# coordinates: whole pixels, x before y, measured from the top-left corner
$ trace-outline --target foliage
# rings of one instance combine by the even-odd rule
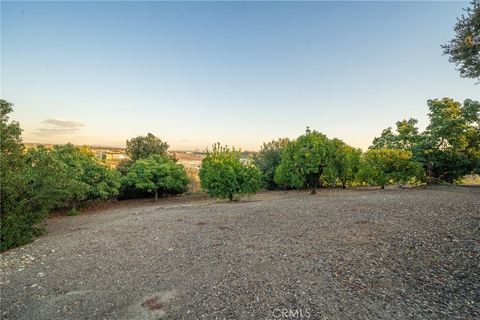
[[[159,194],[168,193],[172,194],[185,192],[189,181],[183,166],[174,162],[169,156],[152,155],[146,159],[142,159],[136,160],[130,168],[127,175],[123,178],[123,182],[126,186],[130,186],[136,189],[155,194],[155,200],[157,200]]]
[[[480,102],[467,99],[463,105],[450,98],[428,100],[430,122],[424,132],[419,133],[415,125],[418,121],[411,119],[397,122],[397,130],[394,134],[390,128],[385,129],[379,138],[375,138],[370,148],[375,149],[387,148],[392,149],[407,150],[413,152],[413,160],[422,164],[428,182],[444,182],[452,183],[467,174],[480,172],[480,132],[479,128],[480,112]]]
[[[23,194],[28,187],[23,177],[22,172],[25,166],[22,156],[23,146],[21,138],[21,129],[19,123],[14,121],[9,121],[9,115],[13,110],[11,103],[1,99],[0,102],[0,168],[0,213],[1,217],[0,222],[1,230],[0,237],[1,243],[0,247],[2,251],[12,247],[24,244],[30,242],[33,236],[39,232],[38,225],[43,219],[43,215],[37,214],[30,209],[28,200]]]
[[[411,118],[407,120],[405,119],[396,123],[396,132],[393,132],[391,127],[383,130],[381,136],[374,138],[372,145],[370,148],[375,149],[384,149],[382,148],[391,149],[410,150],[419,142],[420,138],[419,132],[416,126],[418,120]]]
[[[417,157],[423,164],[430,182],[444,181],[452,183],[467,174],[478,173],[478,168],[480,161],[480,130],[479,126],[480,116],[480,102],[466,99],[462,106],[462,104],[449,98],[428,100],[430,123],[425,132],[416,150]]]
[[[480,80],[480,0],[473,0],[471,3],[472,7],[465,9],[465,13],[458,19],[456,25],[454,26],[455,38],[448,43],[441,46],[444,50],[444,54],[449,55],[449,61],[456,64],[462,77],[475,78]]]
[[[68,178],[61,163],[52,158],[50,154],[41,146],[38,151],[29,150],[25,155],[20,135],[21,131],[19,124],[13,121],[9,122],[8,114],[12,111],[12,104],[0,99],[1,116],[0,129],[1,138],[0,142],[1,148],[0,188],[1,194],[0,208],[1,218],[1,251],[28,243],[36,236],[43,232],[42,223],[49,212],[64,195],[64,183]]]
[[[263,144],[260,150],[254,157],[254,161],[257,167],[261,170],[262,174],[263,182],[265,188],[271,190],[278,189],[281,185],[275,182],[275,172],[281,160],[282,153],[285,148],[288,144],[289,140],[288,138],[282,138],[277,140],[273,140],[267,143],[263,143]]]
[[[118,172],[105,166],[96,159],[92,151],[87,147],[77,147],[70,144],[54,146],[50,152],[54,158],[62,163],[67,176],[70,178],[64,187],[65,196],[63,200],[63,206],[71,206],[75,210],[77,204],[87,200],[105,200],[117,196],[120,185],[120,176]]]
[[[329,166],[325,170],[326,180],[330,182],[330,184],[336,185],[337,178],[342,183],[342,188],[346,188],[347,183],[353,182],[356,178],[360,162],[361,150],[353,148],[337,138],[331,140],[332,146],[332,157]]]
[[[166,156],[169,145],[154,135],[148,132],[147,136],[138,136],[126,141],[126,153],[133,162],[139,159],[145,159],[152,155]]]
[[[287,185],[291,187],[298,188],[308,185],[312,188],[312,194],[316,193],[316,188],[323,171],[329,164],[331,160],[332,150],[331,143],[325,135],[316,131],[312,131],[307,127],[306,133],[288,144],[283,152],[280,164],[277,168],[275,176],[275,183]]]
[[[207,151],[206,157],[202,160],[202,165],[199,174],[202,188],[207,191],[210,196],[215,197],[233,199],[235,195],[253,194],[260,190],[262,181],[261,182],[262,175],[260,170],[253,164],[249,162],[242,162],[241,156],[240,152],[226,147],[222,147],[218,143],[213,146],[212,152]]]
[[[412,153],[409,151],[393,149],[370,149],[363,155],[358,175],[359,179],[369,184],[381,185],[382,189],[388,184],[393,183],[400,183],[404,184],[410,181],[419,175],[421,171],[420,165],[412,160]]]

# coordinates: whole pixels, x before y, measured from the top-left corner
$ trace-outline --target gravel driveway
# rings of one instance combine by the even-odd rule
[[[447,187],[430,190],[321,190],[315,197],[305,192],[276,192],[264,193],[250,199],[232,203],[200,200],[161,201],[157,203],[115,208],[75,217],[50,218],[48,224],[49,233],[31,244],[1,254],[1,319],[287,319],[438,319],[472,319],[480,317],[480,188]]]

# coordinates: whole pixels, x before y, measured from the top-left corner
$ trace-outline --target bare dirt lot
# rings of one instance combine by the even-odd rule
[[[288,310],[290,318],[315,319],[472,319],[480,317],[480,188],[445,187],[432,190],[322,190],[315,197],[305,192],[278,192],[264,193],[247,200],[231,203],[200,199],[186,199],[114,208],[74,217],[56,217],[48,221],[49,233],[32,244],[1,254],[1,319],[282,319],[282,309]]]

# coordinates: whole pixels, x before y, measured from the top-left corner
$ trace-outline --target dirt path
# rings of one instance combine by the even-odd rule
[[[443,188],[435,190],[322,190],[315,197],[303,192],[277,192],[264,194],[246,201],[231,203],[216,203],[210,200],[121,207],[75,217],[61,217],[49,220],[49,234],[28,245],[2,254],[1,305],[2,319],[279,319],[285,310],[304,319],[395,319],[414,318],[473,319],[480,316],[480,188]]]

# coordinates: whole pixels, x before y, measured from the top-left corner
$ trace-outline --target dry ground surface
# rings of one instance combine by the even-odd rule
[[[480,317],[480,188],[446,187],[429,190],[321,190],[315,197],[305,192],[270,192],[235,203],[217,202],[202,198],[182,198],[155,203],[120,206],[74,217],[56,217],[48,221],[48,233],[31,244],[2,254],[1,305],[1,319],[278,319],[282,312],[277,309],[290,309],[308,319],[472,319]]]

